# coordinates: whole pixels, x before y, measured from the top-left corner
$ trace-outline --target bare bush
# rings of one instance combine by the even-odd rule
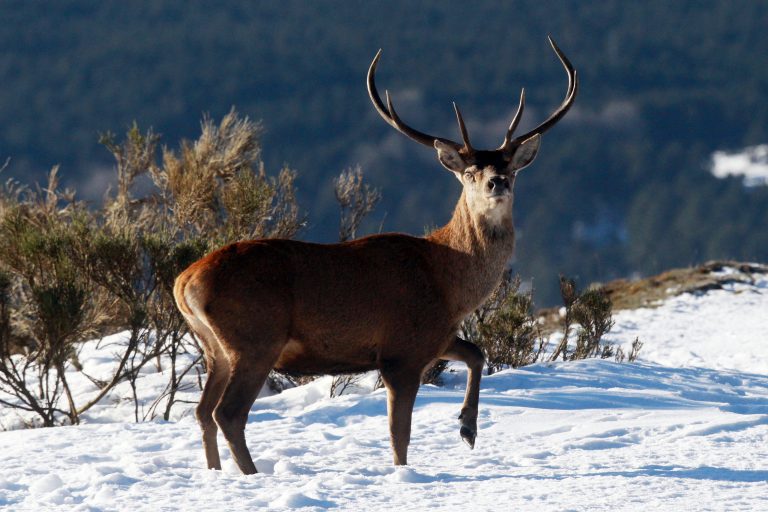
[[[164,402],[162,416],[168,420],[183,378],[201,361],[200,348],[194,340],[190,343],[186,324],[176,308],[172,294],[175,276],[208,251],[226,243],[253,238],[294,236],[303,225],[294,193],[295,172],[285,168],[275,177],[268,176],[260,159],[260,126],[246,118],[240,118],[233,109],[217,126],[210,118],[203,118],[201,136],[196,142],[183,142],[178,153],[164,147],[161,163],[156,163],[156,139],[151,131],[142,136],[134,125],[124,141],[118,144],[113,137],[103,140],[116,159],[119,185],[117,195],[109,202],[107,227],[114,231],[111,236],[122,233],[134,242],[130,256],[136,274],[132,280],[147,296],[124,296],[126,309],[145,317],[143,324],[154,336],[138,336],[141,341],[129,361],[131,369],[125,376],[133,384],[138,370],[154,358],[159,370],[167,370],[169,378],[165,389],[143,415],[152,418]],[[157,188],[153,194],[144,198],[133,198],[131,191],[135,180],[146,172]],[[193,354],[192,362],[178,367],[179,356],[185,353]],[[169,359],[168,368],[161,368],[161,354]]]
[[[343,171],[335,181],[335,196],[340,208],[339,242],[343,242],[356,238],[357,231],[363,219],[372,212],[381,198],[380,191],[364,182],[362,170],[359,166]]]
[[[573,304],[578,298],[575,281],[560,274],[559,281],[560,292],[564,307],[565,313],[563,317],[563,335],[560,342],[553,352],[551,358],[552,361],[556,360],[561,354],[566,361],[567,354],[568,342],[573,322]]]
[[[533,316],[533,303],[531,293],[519,293],[520,280],[518,276],[511,281],[511,286],[501,288],[506,291],[498,297],[498,305],[493,315],[484,322],[479,325],[481,346],[485,353],[490,374],[504,367],[518,368],[535,362],[541,350],[536,349],[542,346],[540,342],[541,338],[537,323]]]
[[[541,331],[534,309],[532,291],[520,292],[520,279],[506,272],[498,287],[484,304],[462,323],[459,333],[463,338],[478,345],[484,353],[489,375],[505,368],[514,368],[534,363],[545,357],[547,342]],[[575,280],[560,276],[560,286],[564,307],[564,314],[562,318],[562,338],[548,358],[551,362],[560,358],[570,361],[594,357],[606,358],[614,356],[618,362],[629,357],[602,339],[613,325],[611,301],[602,288],[591,288],[582,293],[577,290]],[[630,362],[634,360],[642,344],[637,339],[632,349]],[[573,347],[569,349],[570,340],[574,340]]]
[[[635,362],[638,356],[639,352],[643,345],[638,336],[632,343],[629,352],[627,355],[621,347],[618,347],[615,352],[615,360],[620,363],[624,362],[625,360],[628,362]]]
[[[362,378],[364,374],[344,374],[335,376],[332,380],[329,393],[329,397],[334,398],[343,395],[344,392],[358,384]]]
[[[55,426],[56,414],[67,414],[58,408],[58,401],[61,394],[60,382],[56,375],[52,375],[50,368],[37,362],[37,348],[33,349],[22,355],[14,352],[12,342],[13,334],[11,322],[11,299],[12,276],[4,272],[0,276],[0,391],[13,399],[9,401],[0,396],[0,404],[9,408],[33,413],[40,419],[42,426]]]
[[[148,411],[149,417],[154,417],[157,409],[165,402],[162,414],[164,420],[169,420],[172,408],[177,400],[177,393],[183,390],[181,381],[202,362],[202,349],[193,338],[184,336],[188,333],[186,323],[176,308],[172,293],[175,276],[205,253],[207,244],[199,239],[189,240],[175,243],[165,235],[145,236],[143,242],[155,279],[155,289],[149,301],[149,315],[155,336],[168,359],[169,376],[165,389],[154,401]],[[192,354],[192,361],[179,367],[178,362],[182,354]]]

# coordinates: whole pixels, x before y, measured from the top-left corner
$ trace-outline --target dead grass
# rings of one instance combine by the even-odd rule
[[[700,293],[716,289],[722,289],[725,284],[739,283],[752,284],[755,280],[755,274],[768,274],[768,265],[730,261],[711,261],[696,267],[670,270],[659,275],[633,281],[623,280],[618,280],[607,283],[605,288],[614,304],[614,309],[632,309],[640,307],[656,307],[666,298],[686,293]],[[726,274],[718,274],[727,267],[737,270]]]

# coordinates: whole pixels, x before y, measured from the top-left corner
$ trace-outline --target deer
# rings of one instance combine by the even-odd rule
[[[542,134],[560,121],[573,104],[578,88],[577,73],[551,37],[549,41],[569,77],[565,99],[545,121],[532,130],[512,138],[524,111],[525,89],[501,146],[489,151],[472,147],[460,109],[453,103],[462,143],[430,135],[408,126],[397,114],[388,91],[383,102],[374,83],[381,50],[375,55],[367,73],[367,89],[374,108],[389,125],[412,140],[436,150],[438,162],[461,182],[462,192],[449,223],[423,237],[394,233],[377,234],[337,244],[321,244],[285,239],[260,239],[233,243],[204,256],[179,274],[173,287],[176,305],[203,348],[207,377],[196,412],[208,469],[222,469],[216,435],[220,428],[236,464],[245,475],[258,472],[246,443],[245,430],[249,412],[272,369],[294,375],[341,374],[379,370],[386,391],[390,441],[395,465],[406,465],[413,411],[423,372],[437,360],[456,361],[467,365],[467,386],[459,417],[461,438],[473,449],[476,441],[480,382],[485,360],[479,347],[457,336],[459,323],[485,301],[498,284],[516,245],[513,223],[513,186],[518,172],[530,164],[538,153]]]

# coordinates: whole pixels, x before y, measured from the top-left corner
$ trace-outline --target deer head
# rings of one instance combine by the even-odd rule
[[[470,211],[487,219],[499,220],[511,213],[512,189],[517,172],[529,165],[537,155],[543,133],[556,124],[566,113],[574,102],[578,87],[577,72],[550,36],[549,42],[567,72],[568,86],[565,98],[559,107],[549,118],[532,130],[513,138],[513,134],[522,118],[525,101],[525,90],[521,92],[518,108],[511,122],[501,145],[494,150],[478,150],[471,145],[466,127],[458,107],[454,102],[454,107],[462,140],[461,144],[451,140],[426,134],[407,125],[397,114],[388,91],[385,92],[386,106],[379,96],[375,83],[375,73],[381,54],[381,49],[375,56],[368,71],[367,82],[369,95],[376,109],[388,124],[416,142],[435,148],[439,162],[455,175],[463,185],[465,198]]]

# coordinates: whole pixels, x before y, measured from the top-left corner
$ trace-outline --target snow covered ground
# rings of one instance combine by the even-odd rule
[[[237,509],[378,510],[768,510],[768,280],[764,275],[751,286],[741,284],[699,295],[688,294],[670,299],[657,308],[618,312],[610,340],[627,346],[638,335],[645,345],[636,364],[594,360],[571,363],[539,364],[483,378],[478,441],[472,452],[459,440],[457,419],[466,375],[460,366],[446,376],[444,387],[423,386],[415,407],[409,468],[391,466],[384,391],[363,390],[332,399],[328,398],[329,378],[257,400],[252,410],[246,436],[260,474],[246,477],[238,472],[220,435],[224,472],[206,471],[198,430],[189,407],[178,406],[175,421],[133,424],[131,403],[110,400],[87,417],[84,426],[0,432],[0,508],[11,510],[233,510]],[[92,345],[81,355],[88,369],[106,363]],[[147,373],[145,388],[162,387],[162,375]],[[0,420],[6,427],[14,425],[13,412],[2,410]],[[88,381],[76,384],[81,392],[88,393]]]

